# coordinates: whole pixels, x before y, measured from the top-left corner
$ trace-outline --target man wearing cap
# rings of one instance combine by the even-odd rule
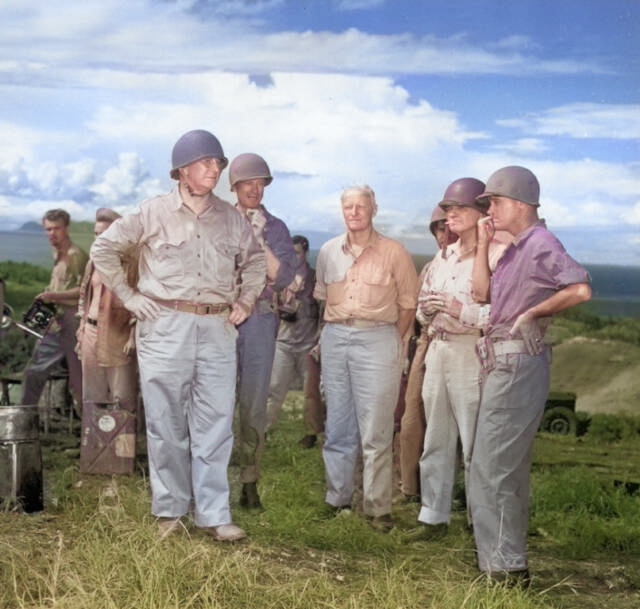
[[[341,203],[346,233],[330,240],[322,246],[317,259],[317,278],[314,294],[317,299],[325,301],[324,322],[320,340],[322,376],[327,405],[326,437],[323,449],[327,486],[325,500],[335,511],[350,507],[354,491],[356,466],[361,453],[363,463],[363,511],[374,528],[389,530],[393,525],[391,517],[392,485],[392,446],[394,426],[394,407],[398,398],[404,352],[403,338],[414,321],[417,289],[417,275],[411,256],[401,244],[378,233],[371,222],[378,209],[374,192],[368,185],[347,188],[342,192]]]
[[[51,209],[44,214],[42,221],[48,240],[52,247],[55,261],[50,282],[45,291],[37,295],[35,299],[56,305],[56,316],[43,338],[38,341],[24,374],[22,404],[37,404],[50,372],[64,359],[69,373],[69,385],[78,406],[82,405],[82,371],[80,362],[75,352],[76,334],[78,328],[77,311],[81,281],[88,258],[87,254],[72,242],[69,235],[70,214],[62,209]]]
[[[264,444],[264,435],[267,423],[267,401],[279,322],[278,309],[278,294],[290,285],[296,273],[297,258],[290,234],[284,222],[268,212],[262,203],[265,188],[273,179],[266,161],[255,153],[245,153],[235,157],[230,166],[230,184],[237,197],[237,208],[246,219],[266,257],[267,267],[265,275],[266,283],[250,316],[238,326],[238,383],[237,400],[239,421],[240,480],[242,484],[240,506],[247,508],[261,508],[261,503],[257,487],[260,460]]]
[[[544,332],[553,314],[589,299],[591,294],[588,272],[569,256],[561,244],[538,217],[539,184],[535,175],[525,167],[509,166],[492,173],[478,200],[490,203],[488,213],[492,221],[479,226],[478,259],[487,267],[487,246],[494,230],[507,230],[513,237],[490,279],[491,310],[486,335],[477,343],[483,369],[483,383],[470,476],[470,501],[479,568],[493,579],[519,585],[529,585],[529,575],[526,549],[532,445],[542,416],[549,386],[551,348],[544,343]]]
[[[142,394],[145,406],[153,515],[158,517],[159,534],[162,539],[178,528],[182,517],[193,507],[195,523],[220,541],[234,541],[246,535],[231,519],[227,470],[233,442],[232,424],[235,389],[237,324],[242,323],[251,313],[264,284],[266,259],[243,215],[212,193],[227,162],[218,139],[206,130],[194,130],[183,135],[173,147],[171,177],[179,182],[172,191],[143,202],[138,210],[119,219],[97,238],[91,250],[92,259],[104,282],[137,317],[136,342]],[[121,258],[132,246],[139,249],[139,280],[136,288],[129,287]]]
[[[92,261],[88,261],[80,289],[78,312],[80,323],[77,335],[78,342],[76,350],[82,362],[83,398],[84,402],[103,403],[118,402],[120,407],[136,416],[137,404],[137,364],[135,356],[135,315],[125,308],[119,297],[105,286]],[[101,207],[96,213],[94,233],[97,238],[121,215],[111,209]],[[136,288],[138,272],[136,256],[133,250],[123,257],[123,265],[129,287]],[[135,457],[135,444],[126,447],[127,457]],[[143,429],[141,421],[139,427]]]
[[[417,520],[427,525],[427,536],[440,535],[445,532],[450,519],[453,486],[455,478],[457,445],[460,439],[465,476],[468,489],[468,475],[480,394],[479,379],[480,366],[475,351],[476,342],[488,317],[488,307],[477,303],[478,295],[473,291],[472,277],[477,241],[477,221],[485,215],[485,209],[475,198],[484,191],[484,183],[474,178],[462,178],[450,183],[439,206],[445,211],[448,230],[458,236],[457,241],[439,251],[427,271],[418,296],[418,319],[422,325],[427,325],[430,342],[425,361],[425,373],[422,391],[426,424],[426,429],[420,466],[421,509]],[[488,245],[490,269],[494,268],[505,246],[493,239]]]
[[[419,467],[419,460],[423,450],[424,437],[426,426],[422,396],[422,390],[425,371],[425,359],[429,341],[428,332],[428,324],[422,325],[416,321],[417,331],[415,349],[407,377],[407,382],[404,400],[404,410],[401,416],[399,438],[400,486],[403,501],[420,502]],[[457,237],[446,228],[446,213],[438,204],[432,211],[430,220],[429,229],[436,241],[439,251],[455,241]],[[433,260],[425,264],[418,277],[418,290],[422,285],[427,271]]]
[[[292,239],[297,257],[296,274],[291,284],[280,293],[280,320],[267,404],[268,426],[273,426],[276,422],[290,386],[294,379],[304,379],[306,356],[317,341],[319,311],[317,302],[313,296],[315,281],[315,270],[308,264],[307,255],[309,244],[307,238],[301,235],[294,235]]]

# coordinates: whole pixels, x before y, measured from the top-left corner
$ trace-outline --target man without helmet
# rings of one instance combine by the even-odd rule
[[[38,340],[31,358],[24,372],[22,404],[37,404],[49,374],[65,359],[69,376],[69,385],[78,407],[82,405],[82,367],[75,351],[78,322],[77,315],[81,281],[88,258],[87,254],[73,243],[69,235],[70,214],[62,209],[47,210],[42,219],[42,223],[53,252],[55,262],[52,270],[50,282],[45,291],[36,296],[36,300],[54,304],[56,308],[56,316],[42,339]]]
[[[161,539],[176,530],[193,503],[194,523],[222,542],[244,538],[245,532],[231,522],[227,469],[233,442],[232,423],[235,392],[237,324],[242,323],[251,313],[265,282],[266,259],[243,215],[212,193],[227,162],[218,139],[206,130],[194,130],[183,135],[173,147],[171,177],[179,182],[172,191],[143,202],[137,211],[118,220],[96,240],[91,250],[92,259],[106,284],[138,318],[136,340],[141,386],[145,406],[153,515],[157,516]],[[128,286],[120,257],[135,244],[139,249],[139,281],[136,290]]]
[[[485,283],[489,286],[487,247],[494,230],[505,230],[513,236],[490,279],[491,312],[485,336],[477,343],[482,362],[484,379],[470,472],[470,501],[479,568],[493,579],[524,587],[530,582],[526,549],[532,445],[542,416],[549,386],[551,350],[544,342],[544,332],[553,314],[589,299],[591,295],[588,272],[568,255],[562,245],[538,216],[540,187],[536,176],[525,167],[509,166],[492,173],[479,200],[490,203],[488,211],[491,221],[479,225],[478,257],[485,265]]]
[[[378,208],[373,190],[367,185],[347,188],[342,192],[341,203],[346,233],[330,240],[321,247],[317,260],[315,297],[326,302],[320,342],[322,377],[327,403],[326,438],[323,448],[327,486],[325,500],[335,511],[350,507],[354,491],[356,467],[360,453],[363,461],[363,511],[374,528],[388,531],[393,525],[391,514],[392,488],[392,446],[394,426],[394,407],[398,398],[404,352],[403,339],[414,320],[417,295],[417,275],[411,256],[401,244],[378,233],[371,222]]]

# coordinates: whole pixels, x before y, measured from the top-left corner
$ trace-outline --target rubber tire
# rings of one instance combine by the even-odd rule
[[[543,415],[540,427],[545,432],[567,435],[569,434],[576,435],[577,429],[577,419],[575,413],[571,410],[565,407],[555,407],[545,411]]]

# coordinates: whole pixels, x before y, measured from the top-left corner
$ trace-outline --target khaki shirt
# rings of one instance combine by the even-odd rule
[[[429,324],[430,332],[445,332],[455,334],[475,334],[489,323],[490,305],[484,305],[474,302],[471,292],[472,280],[472,272],[475,254],[475,249],[471,252],[461,252],[460,240],[446,247],[446,258],[440,250],[429,264],[420,290],[421,294],[427,294],[431,291],[441,292],[450,294],[463,304],[459,320],[442,311],[432,316],[428,316],[418,310],[417,317],[421,324],[425,325]],[[494,239],[489,246],[489,261],[490,271],[494,270],[507,245]]]
[[[91,249],[91,257],[105,284],[125,303],[135,292],[127,283],[120,257],[137,244],[139,252],[139,278],[137,290],[145,296],[158,300],[179,300],[210,304],[231,304],[238,301],[250,311],[265,284],[266,270],[266,258],[245,218],[228,203],[210,193],[210,206],[198,216],[184,204],[177,188],[168,193],[143,202],[138,210],[115,221],[94,243]]]
[[[393,324],[397,322],[400,309],[415,309],[417,304],[417,275],[413,261],[409,253],[401,244],[374,231],[371,241],[356,258],[349,244],[346,233],[330,240],[321,247],[316,263],[316,286],[313,295],[318,299],[326,301],[324,320],[328,322],[339,322],[353,319],[375,321]]]
[[[49,284],[45,291],[52,292],[60,292],[79,287],[82,281],[84,270],[88,261],[88,257],[85,251],[84,251],[72,243],[66,252],[60,252],[54,250],[55,261]]]

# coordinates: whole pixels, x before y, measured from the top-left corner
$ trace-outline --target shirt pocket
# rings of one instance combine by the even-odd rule
[[[182,239],[176,239],[170,240],[166,239],[157,241],[151,245],[154,251],[153,260],[153,267],[152,274],[163,283],[173,283],[183,279],[185,274],[185,265],[189,264],[189,254],[186,240]]]
[[[390,275],[382,268],[377,266],[370,266],[362,269],[362,283],[364,287],[364,295],[366,302],[369,306],[376,307],[386,303],[389,299],[389,294],[391,279]]]
[[[212,275],[217,284],[226,291],[232,291],[236,285],[236,271],[238,267],[242,250],[239,244],[221,239],[214,242],[211,252],[210,267],[212,270]]]

